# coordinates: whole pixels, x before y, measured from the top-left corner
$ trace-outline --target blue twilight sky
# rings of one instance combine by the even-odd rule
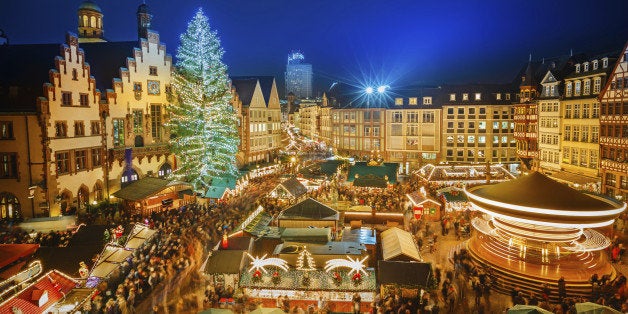
[[[531,54],[533,58],[552,57],[573,52],[597,52],[621,49],[628,39],[628,0],[590,1],[535,0],[391,1],[367,0],[177,0],[146,0],[153,14],[153,29],[159,31],[171,54],[175,56],[179,35],[200,6],[209,17],[211,27],[218,31],[226,53],[224,58],[231,75],[275,75],[282,82],[288,52],[299,49],[313,66],[316,84],[315,89],[319,93],[335,81],[357,84],[372,81],[390,84],[392,88],[416,84],[436,85],[445,83],[504,82],[512,80]],[[82,0],[5,0],[0,6],[0,27],[14,44],[62,42],[66,31],[76,32],[77,24],[76,11]],[[136,9],[142,0],[95,0],[104,13],[105,38],[114,41],[136,40]]]

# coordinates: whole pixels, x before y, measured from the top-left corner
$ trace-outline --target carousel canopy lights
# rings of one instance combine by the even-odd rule
[[[328,260],[324,268],[325,272],[329,272],[337,268],[343,267],[350,268],[349,275],[353,273],[361,273],[364,275],[368,276],[368,274],[365,270],[365,261],[369,258],[366,255],[362,260],[358,260],[358,258],[353,259],[347,255],[347,259],[336,259]]]
[[[252,260],[250,264],[249,272],[254,272],[252,271],[260,270],[265,273],[267,273],[265,267],[272,266],[279,268],[285,271],[289,270],[288,269],[287,263],[285,260],[278,258],[266,258],[267,254],[266,254],[260,258],[254,257],[248,253],[246,253]]]

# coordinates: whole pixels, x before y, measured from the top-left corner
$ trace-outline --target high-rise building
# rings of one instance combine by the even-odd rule
[[[299,52],[292,52],[288,57],[285,76],[286,86],[286,95],[291,92],[298,98],[312,98],[312,65],[304,62],[304,55]]]

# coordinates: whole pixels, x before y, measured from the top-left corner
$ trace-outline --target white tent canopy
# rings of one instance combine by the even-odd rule
[[[156,232],[155,230],[150,229],[147,225],[136,223],[131,231],[128,236],[126,242],[124,246],[125,248],[134,250],[140,247],[147,241],[153,237]]]
[[[417,247],[412,236],[409,232],[393,227],[381,233],[383,259],[386,261],[392,260],[413,261],[421,262],[422,260]]]
[[[126,260],[133,252],[125,249],[125,248],[110,244],[107,244],[99,256],[98,260],[96,263],[89,276],[91,277],[106,278]]]

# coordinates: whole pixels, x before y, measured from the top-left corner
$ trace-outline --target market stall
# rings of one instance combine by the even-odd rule
[[[127,237],[126,244],[125,242],[124,248],[134,250],[140,247],[146,242],[148,241],[155,235],[156,231],[151,229],[146,225],[138,223],[136,223],[131,231]]]
[[[339,217],[338,211],[311,198],[308,198],[282,211],[277,218],[279,227],[297,228],[320,227],[327,227],[336,228]]]
[[[172,181],[151,177],[146,177],[132,183],[116,192],[111,195],[122,200],[126,209],[134,213],[139,213],[146,216],[155,211],[159,211],[170,208],[175,208],[193,202],[195,197],[193,193],[178,193],[187,190],[191,190],[192,186],[187,183],[179,181]]]

